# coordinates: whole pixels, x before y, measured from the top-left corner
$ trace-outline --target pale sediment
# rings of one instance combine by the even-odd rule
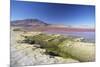
[[[57,56],[52,56],[54,57],[50,56],[52,55],[46,54],[45,55],[46,49],[39,48],[39,46],[34,45],[36,44],[31,45],[26,43],[19,43],[18,41],[25,39],[22,37],[22,34],[31,36],[32,34],[33,36],[33,32],[25,34],[24,32],[17,32],[11,31],[11,58],[10,56],[11,60],[11,66],[14,66],[12,65],[16,66],[19,65],[17,66],[30,65],[28,66],[34,65],[49,64],[64,63],[69,63],[78,62],[80,61],[70,58],[65,58],[67,59]],[[35,32],[34,36],[36,34],[39,34]]]

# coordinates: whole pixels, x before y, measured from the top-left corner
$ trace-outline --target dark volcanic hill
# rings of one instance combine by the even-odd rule
[[[36,19],[23,19],[25,20],[21,20],[11,21],[11,26],[22,27],[34,27],[41,26],[45,26],[50,25],[40,20]]]

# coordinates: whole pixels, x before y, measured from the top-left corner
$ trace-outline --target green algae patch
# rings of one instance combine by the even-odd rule
[[[49,54],[50,52],[56,54],[54,55],[58,55],[64,58],[71,58],[76,59],[80,61],[93,61],[95,56],[94,46],[93,44],[92,48],[88,45],[91,43],[87,43],[79,42],[78,40],[78,43],[75,39],[75,38],[70,37],[66,37],[62,35],[50,34],[52,35],[48,34],[40,33],[42,34],[40,34],[33,36],[25,36],[25,40],[24,41],[25,43],[34,44],[38,44],[42,47],[41,48],[47,49],[46,50]]]

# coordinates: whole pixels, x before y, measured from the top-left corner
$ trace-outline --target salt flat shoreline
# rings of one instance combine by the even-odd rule
[[[61,58],[63,57],[56,57],[50,58],[50,55],[46,55],[45,53],[45,49],[38,48],[34,47],[34,45],[27,44],[23,43],[24,44],[18,43],[16,42],[19,40],[20,40],[24,39],[19,36],[24,32],[17,32],[11,31],[11,49],[10,47],[11,50],[10,55],[11,53],[11,58],[10,56],[11,63],[9,63],[13,66],[14,65],[15,66],[19,65],[17,66],[21,66],[25,65],[23,66],[30,65],[28,66],[36,65],[49,64],[64,63],[68,63],[79,62],[78,60],[70,59],[72,58],[66,59]],[[29,34],[27,35],[31,35],[33,34]]]
[[[65,59],[61,57],[57,56],[52,56],[54,57],[50,56],[52,55],[46,54],[45,53],[46,50],[44,49],[38,48],[34,45],[32,45],[24,43],[18,43],[19,40],[23,40],[23,37],[20,36],[23,34],[28,36],[35,35],[40,33],[42,32],[27,32],[27,33],[19,31],[13,31],[13,29],[11,29],[11,49],[10,47],[11,51],[11,58],[10,56],[11,61],[11,65],[21,65],[19,66],[28,65],[38,65],[47,64],[51,64],[66,63],[76,63],[81,61],[75,59],[69,58]],[[92,42],[91,44],[93,44]]]

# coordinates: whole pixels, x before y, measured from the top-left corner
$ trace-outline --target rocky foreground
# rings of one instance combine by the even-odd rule
[[[38,33],[34,32],[27,33],[25,34],[24,32],[16,31],[16,32],[11,30],[11,49],[10,47],[11,51],[11,58],[10,56],[11,62],[11,66],[25,66],[30,65],[28,66],[34,65],[49,64],[65,63],[69,63],[78,62],[80,61],[70,58],[64,59],[64,58],[57,56],[53,56],[49,54],[44,53],[46,52],[46,49],[40,48],[38,48],[40,47],[35,45],[37,44],[33,44],[21,43],[18,41],[22,41],[24,38],[20,35],[24,34],[25,35],[30,35],[28,36],[38,34],[39,32]]]

